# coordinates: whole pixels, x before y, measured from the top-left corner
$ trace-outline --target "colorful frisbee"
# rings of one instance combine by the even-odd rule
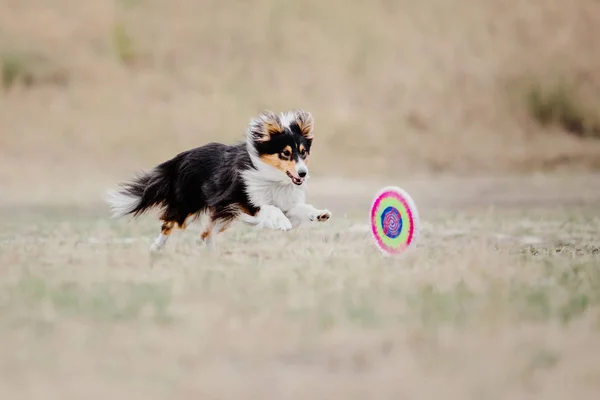
[[[391,255],[397,255],[404,252],[415,243],[419,235],[420,223],[418,212],[413,200],[407,192],[400,188],[392,186],[388,186],[380,190],[376,195],[371,207],[370,217],[372,234],[378,247],[383,253]]]

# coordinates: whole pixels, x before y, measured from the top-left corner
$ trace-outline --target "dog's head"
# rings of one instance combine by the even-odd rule
[[[257,161],[266,166],[269,171],[278,176],[278,180],[292,183],[299,186],[303,184],[308,175],[308,169],[307,165],[314,134],[314,117],[308,112],[300,109],[278,115],[270,111],[264,111],[257,117],[252,120],[247,131],[247,141],[250,152]]]

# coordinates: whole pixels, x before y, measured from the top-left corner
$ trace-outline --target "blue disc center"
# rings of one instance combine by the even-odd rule
[[[400,234],[402,230],[402,219],[399,211],[395,207],[389,206],[385,208],[381,215],[381,224],[384,234],[388,237],[392,239],[397,238]]]

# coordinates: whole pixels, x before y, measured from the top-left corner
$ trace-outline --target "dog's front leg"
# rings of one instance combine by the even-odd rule
[[[248,224],[254,225],[260,228],[266,228],[285,231],[292,229],[292,224],[283,212],[277,207],[270,205],[261,206],[256,215],[252,216],[245,214],[241,214],[241,220]]]
[[[286,214],[294,226],[297,226],[302,224],[309,223],[314,221],[323,222],[327,221],[331,217],[331,213],[328,209],[319,210],[309,204],[300,203],[296,205],[289,211]]]

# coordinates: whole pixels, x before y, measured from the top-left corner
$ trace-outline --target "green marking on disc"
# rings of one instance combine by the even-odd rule
[[[410,221],[406,210],[403,203],[395,198],[386,198],[380,202],[375,214],[376,222],[376,230],[383,243],[387,246],[395,248],[402,244],[406,244],[410,228]],[[385,235],[381,222],[381,216],[384,210],[390,206],[396,208],[400,213],[402,220],[402,227],[401,234],[397,237],[393,239]]]
[[[401,233],[397,239],[399,239],[399,241],[403,243],[407,243],[408,238],[410,229],[411,227],[411,222],[409,218],[409,214],[404,206],[403,206],[399,209],[402,219],[403,225]]]

